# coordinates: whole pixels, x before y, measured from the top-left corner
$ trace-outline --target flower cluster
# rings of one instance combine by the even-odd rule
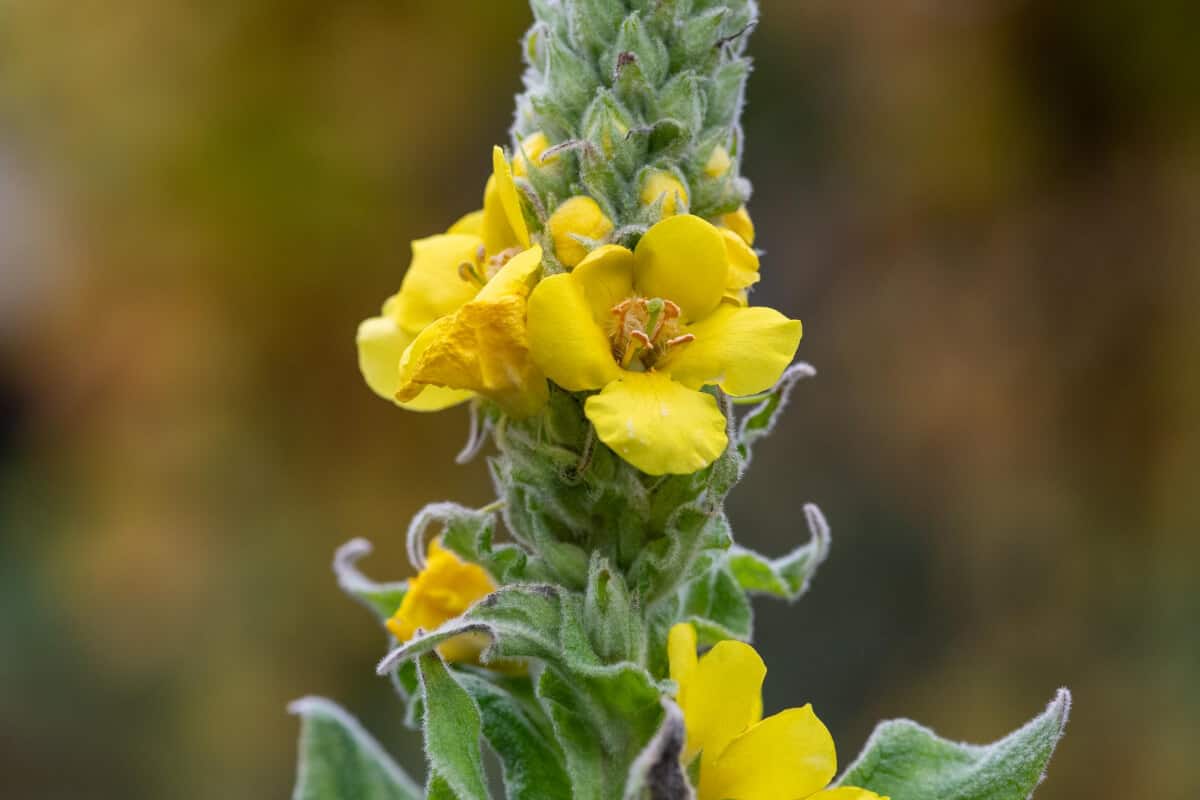
[[[442,234],[413,242],[413,259],[398,291],[385,302],[382,315],[363,321],[358,332],[359,364],[372,390],[411,411],[440,410],[478,396],[493,402],[506,414],[519,418],[538,413],[547,400],[547,378],[564,391],[586,395],[585,409],[599,439],[637,469],[652,475],[693,473],[711,464],[726,449],[728,420],[717,397],[754,395],[772,388],[793,358],[801,337],[801,324],[769,308],[749,306],[748,291],[759,279],[759,256],[752,248],[754,228],[744,207],[712,222],[683,212],[687,193],[676,179],[658,173],[647,179],[642,197],[662,218],[644,231],[628,232],[616,243],[614,226],[594,198],[581,194],[567,199],[532,234],[527,220],[537,218],[516,184],[548,147],[544,133],[528,139],[512,165],[496,147],[482,210],[466,215]]]
[[[408,554],[419,573],[405,582],[374,583],[355,568],[370,546],[357,538],[341,549],[334,563],[341,586],[375,613],[392,646],[376,670],[391,679],[407,709],[405,723],[424,732],[427,767],[423,793],[346,714],[319,700],[296,704],[305,721],[296,797],[308,800],[383,797],[405,800],[492,800],[482,743],[498,757],[505,800],[1028,800],[1062,731],[1068,697],[1010,737],[989,748],[957,745],[909,723],[885,723],[839,779],[833,737],[808,705],[763,717],[761,690],[766,668],[752,646],[754,594],[796,601],[829,551],[830,531],[816,506],[775,506],[811,538],[776,559],[737,545],[723,503],[809,366],[792,364],[803,333],[800,322],[751,300],[761,267],[740,164],[744,145],[739,119],[750,64],[743,52],[759,11],[755,0],[530,0],[535,22],[524,41],[525,91],[518,97],[510,149],[494,148],[481,206],[435,235],[415,241],[398,291],[357,328],[358,364],[370,390],[405,410],[429,412],[469,403],[473,424],[468,455],[494,443],[488,465],[498,499],[478,511],[447,502],[426,505],[408,528]]]

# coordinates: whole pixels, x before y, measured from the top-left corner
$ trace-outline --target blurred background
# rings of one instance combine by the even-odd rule
[[[419,736],[402,729],[389,685],[372,673],[384,642],[370,617],[337,590],[328,563],[337,544],[360,534],[378,543],[364,569],[381,579],[406,576],[401,537],[410,515],[429,500],[484,504],[491,494],[483,463],[456,468],[451,459],[466,437],[466,412],[410,416],[376,399],[357,376],[353,330],[398,285],[412,240],[477,206],[492,143],[504,141],[519,80],[518,39],[530,16],[520,0],[439,3],[369,0],[16,0],[0,9],[0,767],[4,798],[266,798],[290,792],[297,724],[286,702],[309,692],[341,701],[419,774]],[[740,539],[775,554],[803,539],[797,502],[819,502],[834,525],[834,554],[798,606],[759,602],[758,643],[768,663],[767,710],[812,700],[850,762],[879,718],[911,716],[958,740],[991,741],[1038,713],[1061,684],[1076,692],[1071,726],[1038,800],[1111,797],[1186,798],[1200,785],[1200,312],[1200,15],[1187,0],[1066,2],[1018,0],[856,2],[764,0],[745,124],[766,278],[757,298],[805,320],[801,356],[818,367],[730,503]]]

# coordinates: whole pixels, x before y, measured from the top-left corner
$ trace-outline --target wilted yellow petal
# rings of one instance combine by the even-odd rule
[[[686,188],[678,178],[670,172],[662,171],[655,171],[648,174],[643,182],[640,194],[641,205],[650,206],[662,199],[661,211],[663,219],[686,210],[689,200],[689,196]]]
[[[824,788],[836,774],[836,756],[832,737],[813,712],[810,705],[786,710],[761,721],[733,740],[711,764],[706,757],[702,765],[699,800],[794,800],[806,798]]]
[[[463,279],[458,272],[460,264],[474,262],[481,241],[478,237],[466,234],[440,234],[412,242],[412,262],[402,281],[400,290],[390,302],[388,313],[394,316],[398,325],[412,336],[419,334],[429,324],[450,313],[475,296],[479,286]]]
[[[471,302],[426,328],[412,343],[400,361],[400,381],[396,395],[399,401],[411,401],[427,385],[474,391],[493,399],[514,416],[526,416],[537,411],[547,399],[547,389],[544,377],[531,358],[525,320],[527,294],[541,261],[541,248],[536,246],[511,259]]]
[[[729,743],[761,719],[761,693],[766,667],[757,652],[747,644],[735,641],[721,641],[700,659],[696,667],[686,679],[686,689],[681,694],[679,702],[685,721],[687,737],[683,758],[685,763],[702,752],[701,775],[723,752]]]
[[[486,571],[478,565],[461,560],[457,555],[441,547],[437,540],[432,540],[429,547],[426,566],[420,573],[409,581],[408,589],[398,610],[385,624],[400,642],[409,641],[418,629],[430,631],[465,612],[473,603],[495,590],[496,586]],[[438,650],[446,660],[467,661],[476,659],[487,640],[469,634],[453,638],[439,646]]]
[[[742,205],[737,211],[728,213],[719,218],[718,224],[737,233],[749,246],[753,246],[755,238],[755,228],[746,206]]]
[[[760,279],[759,269],[760,263],[758,255],[739,235],[728,229],[719,229],[725,243],[729,271],[726,289],[731,290],[745,289],[757,283]]]
[[[561,204],[549,218],[547,225],[555,246],[555,252],[560,262],[568,267],[575,267],[588,253],[588,248],[574,237],[578,236],[597,241],[602,241],[612,232],[614,225],[593,198],[581,195],[570,198]]]
[[[612,311],[615,306],[633,294],[634,255],[631,251],[618,245],[605,245],[590,252],[574,269],[570,275],[581,288],[591,309],[593,317],[599,326],[607,330],[614,318]]]
[[[609,339],[594,319],[581,285],[572,274],[560,274],[543,279],[533,290],[528,302],[528,332],[533,360],[547,376],[560,386],[570,391],[582,391],[602,388],[622,374],[613,357]]]
[[[679,215],[660,221],[649,229],[635,248],[635,288],[646,297],[659,297],[675,302],[682,309],[685,321],[701,319],[719,305],[728,280],[728,259],[723,238],[715,226],[700,218],[692,215]]]
[[[662,373],[623,372],[620,379],[608,384],[602,392],[587,399],[584,412],[594,424],[598,437],[624,459],[642,471],[652,475],[693,473],[713,462],[727,446],[726,421],[712,395],[688,389]]]
[[[707,385],[718,385],[729,394],[739,396],[765,391],[773,386],[793,359],[802,335],[802,324],[766,307],[740,307],[724,304],[706,318],[685,328],[686,332],[695,335],[695,340],[672,351],[662,366],[676,380],[694,389]]]

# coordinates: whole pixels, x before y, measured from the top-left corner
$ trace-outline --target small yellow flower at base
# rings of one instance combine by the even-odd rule
[[[485,188],[483,209],[463,216],[446,233],[413,242],[413,258],[399,291],[385,302],[382,315],[362,322],[357,337],[360,369],[371,390],[409,410],[438,411],[482,393],[516,416],[527,415],[540,408],[548,394],[545,380],[529,357],[524,321],[524,302],[540,265],[541,249],[532,246],[509,165],[498,147],[493,150],[493,174]]]
[[[718,145],[712,151],[705,165],[704,171],[709,177],[718,178],[727,174],[732,165],[732,161],[729,152],[725,147]]]
[[[738,307],[723,300],[736,269],[722,234],[711,224],[693,215],[676,215],[651,226],[633,251],[617,245],[604,245],[590,252],[571,272],[544,278],[533,291],[528,302],[528,327],[532,359],[551,380],[570,392],[600,391],[585,401],[585,412],[602,441],[633,466],[648,474],[690,474],[712,463],[727,448],[727,422],[713,395],[701,389],[715,385],[731,395],[751,395],[773,387],[795,354],[802,334],[801,324],[765,307]]]
[[[437,540],[432,540],[429,545],[426,566],[409,582],[407,591],[398,610],[385,624],[388,629],[401,643],[410,640],[418,630],[430,631],[459,616],[478,600],[494,591],[497,587],[486,571],[479,565],[462,561],[457,555],[443,548]],[[451,639],[438,646],[438,651],[446,659],[452,661],[475,661],[486,644],[486,635],[465,634]]]
[[[682,758],[685,764],[700,758],[698,800],[888,800],[866,790],[851,788],[825,789],[837,772],[835,747],[831,735],[809,706],[789,709],[762,720],[761,689],[767,668],[752,647],[737,641],[721,641],[702,657],[697,657],[696,631],[689,623],[676,624],[669,633],[668,650],[671,677],[678,686],[677,701],[684,716],[686,743]]]
[[[587,254],[589,249],[574,236],[579,236],[596,241],[603,241],[613,230],[614,224],[604,213],[597,202],[589,196],[575,196],[562,203],[549,218],[547,226],[554,242],[556,255],[561,263],[568,267],[575,267]]]
[[[639,197],[642,206],[650,206],[657,202],[661,199],[661,214],[664,219],[679,213],[686,213],[689,201],[688,191],[682,182],[674,174],[664,171],[652,171],[644,180]]]

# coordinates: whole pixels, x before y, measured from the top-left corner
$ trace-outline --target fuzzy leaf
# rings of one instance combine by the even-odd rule
[[[334,558],[333,567],[339,585],[345,592],[368,608],[382,621],[391,617],[399,607],[407,591],[407,582],[378,583],[366,577],[356,566],[357,562],[372,552],[372,544],[365,539],[357,538],[342,545],[337,551]]]
[[[332,701],[315,697],[308,697],[292,702],[288,710],[302,718],[297,779],[293,794],[293,800],[420,800],[421,793],[417,786],[353,717]]]
[[[684,603],[684,613],[696,627],[703,644],[713,644],[724,639],[748,640],[752,634],[753,613],[745,592],[725,565],[713,569],[688,585]]]
[[[930,730],[908,720],[883,722],[868,741],[864,751],[839,780],[839,785],[861,787],[900,800],[1028,800],[1043,778],[1047,765],[1062,734],[1069,715],[1071,695],[1063,688],[1044,712],[1016,732],[991,745],[981,746],[954,743],[940,738]]]
[[[694,793],[680,759],[685,741],[686,734],[682,712],[673,701],[663,698],[665,713],[661,727],[635,761],[629,772],[623,796],[625,800],[641,800],[647,797],[651,800],[692,800]]]
[[[561,748],[547,729],[549,722],[537,718],[544,713],[532,702],[521,702],[515,692],[499,686],[475,674],[459,672],[456,679],[475,701],[481,714],[483,734],[500,760],[503,772],[506,797],[510,800],[572,800],[572,791]],[[528,693],[528,678],[523,680]]]
[[[485,800],[489,798],[480,747],[481,722],[479,711],[470,695],[455,679],[437,653],[432,651],[419,656],[418,663],[425,708],[425,745],[429,766],[428,786],[430,798],[444,794],[447,789],[456,800]]]
[[[795,385],[802,379],[815,376],[816,372],[812,365],[802,362],[791,365],[771,390],[753,398],[743,398],[742,403],[748,399],[752,402],[758,401],[757,405],[743,417],[738,430],[737,448],[742,458],[747,461],[751,458],[753,444],[771,433],[778,421],[780,414],[786,406]]]
[[[782,557],[771,559],[735,544],[727,553],[725,561],[727,568],[740,587],[747,592],[772,595],[794,601],[805,592],[812,577],[829,552],[831,539],[828,525],[818,507],[813,504],[805,504],[804,511],[811,536],[810,541]]]

